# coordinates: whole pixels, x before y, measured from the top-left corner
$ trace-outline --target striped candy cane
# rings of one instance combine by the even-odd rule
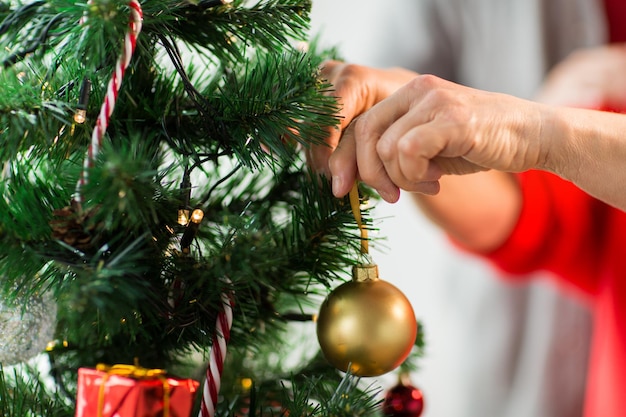
[[[231,299],[227,294],[222,294],[222,300],[225,308],[218,315],[215,332],[213,337],[209,363],[207,368],[199,417],[214,417],[221,381],[221,377],[228,343],[230,339],[230,330],[232,325],[233,317]]]
[[[130,0],[129,4],[130,10],[129,29],[126,34],[124,41],[124,48],[122,54],[116,63],[115,70],[109,82],[106,95],[93,131],[91,142],[84,163],[82,173],[77,186],[76,200],[79,204],[81,200],[80,190],[88,182],[88,169],[92,166],[101,146],[103,138],[107,128],[116,103],[117,96],[121,86],[125,71],[129,64],[135,49],[138,36],[142,27],[142,19],[143,15],[141,6],[137,0]]]

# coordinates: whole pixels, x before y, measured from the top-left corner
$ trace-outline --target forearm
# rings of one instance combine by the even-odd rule
[[[488,252],[497,248],[508,238],[518,219],[521,208],[522,198],[518,182],[512,174],[495,171],[487,171],[463,176],[445,176],[440,180],[441,190],[439,194],[432,196],[416,193],[411,194],[426,216],[459,243],[468,249],[479,252]]]
[[[535,168],[552,172],[573,183],[595,197],[626,211],[626,115],[567,108],[547,107],[545,113],[545,119],[539,140],[542,145],[544,156]],[[416,193],[412,195],[426,216],[462,245],[477,252],[488,252],[497,248],[507,239],[517,222],[522,205],[522,194],[518,183],[513,174],[492,170],[468,175],[450,175],[440,178],[441,191],[433,196]]]
[[[538,168],[550,171],[573,183],[593,196],[622,210],[626,210],[626,115],[604,112],[561,107],[554,107],[546,111],[541,137],[545,158]]]

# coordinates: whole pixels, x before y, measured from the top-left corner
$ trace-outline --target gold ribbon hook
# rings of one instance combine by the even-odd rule
[[[361,214],[360,205],[360,200],[358,186],[356,180],[349,194],[349,198],[352,211],[357,224],[360,230],[361,238],[361,252],[364,254],[368,254],[369,250],[368,239],[368,232],[366,227],[364,226]]]

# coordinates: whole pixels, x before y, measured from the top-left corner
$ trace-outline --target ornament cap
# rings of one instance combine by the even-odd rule
[[[406,371],[400,371],[398,375],[398,385],[406,386],[410,386],[412,382],[411,379],[410,373]]]
[[[353,267],[352,272],[353,281],[358,282],[362,282],[370,280],[379,280],[378,266],[375,264],[361,264]]]

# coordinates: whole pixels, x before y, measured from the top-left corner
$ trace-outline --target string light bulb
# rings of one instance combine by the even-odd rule
[[[195,209],[192,213],[191,218],[192,219],[190,219],[192,223],[198,224],[202,221],[204,216],[204,212],[200,209]]]
[[[177,220],[180,226],[185,226],[189,223],[191,214],[190,210],[182,208],[178,210],[178,218]]]
[[[193,210],[191,214],[190,220],[184,233],[181,239],[180,246],[183,253],[189,253],[189,249],[197,233],[199,226],[202,221],[204,216],[204,212],[199,208]]]
[[[76,111],[74,115],[74,122],[78,124],[82,124],[86,121],[86,117],[87,105],[88,104],[91,87],[91,81],[84,77],[79,94],[79,100]]]

